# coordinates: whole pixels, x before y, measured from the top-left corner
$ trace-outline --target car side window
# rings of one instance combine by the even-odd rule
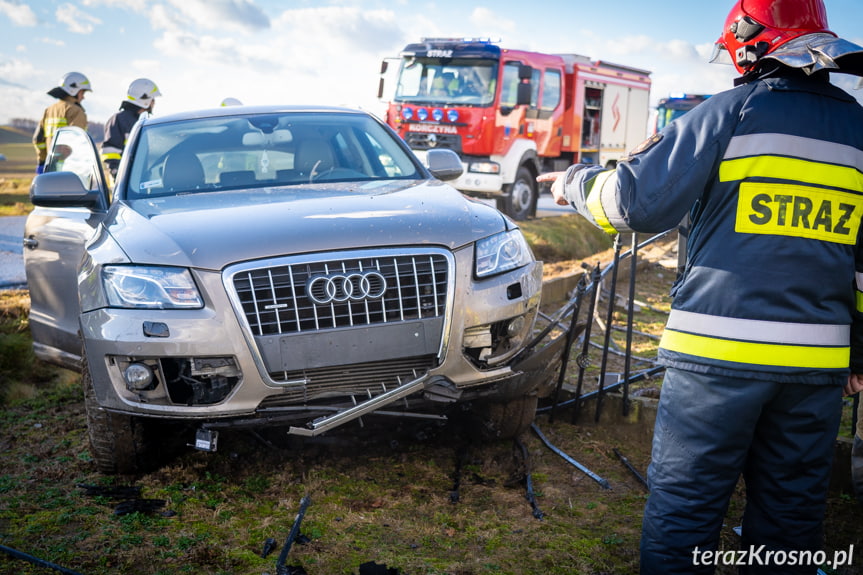
[[[56,172],[63,171],[75,173],[87,190],[92,190],[97,188],[99,184],[98,165],[98,159],[90,137],[82,130],[78,128],[60,129],[55,135],[52,146],[46,161],[45,172]]]

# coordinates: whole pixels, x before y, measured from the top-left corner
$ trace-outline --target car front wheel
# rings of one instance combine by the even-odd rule
[[[476,414],[481,422],[483,435],[493,439],[509,439],[517,437],[529,429],[535,418],[539,398],[535,395],[525,395],[508,401],[500,402],[485,402],[476,406]]]
[[[106,411],[99,406],[96,398],[90,371],[86,356],[82,358],[82,380],[85,408],[87,419],[90,451],[98,470],[105,474],[134,474],[153,469],[158,463],[152,429],[153,423],[140,418]]]

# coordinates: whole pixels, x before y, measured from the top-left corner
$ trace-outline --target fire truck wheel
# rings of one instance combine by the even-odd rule
[[[530,171],[525,167],[520,167],[517,172],[515,181],[510,187],[508,195],[498,200],[497,205],[498,209],[502,211],[517,221],[525,220],[535,217],[538,198],[538,188],[536,180]]]

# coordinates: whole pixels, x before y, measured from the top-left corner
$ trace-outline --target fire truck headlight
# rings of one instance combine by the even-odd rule
[[[494,174],[500,174],[500,166],[497,162],[471,162],[469,165],[468,171],[473,173]]]

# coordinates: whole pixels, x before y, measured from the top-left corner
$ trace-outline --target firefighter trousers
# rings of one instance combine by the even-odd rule
[[[648,472],[650,490],[643,521],[641,547],[641,575],[712,574],[718,565],[739,565],[740,574],[815,574],[818,565],[789,565],[789,552],[802,559],[822,548],[822,528],[834,446],[840,423],[842,388],[836,385],[808,385],[703,374],[668,368],[662,388],[653,438],[652,459]],[[742,474],[745,485],[746,500],[739,548],[719,547],[720,536],[730,499]],[[728,529],[738,525],[736,517],[729,517]],[[773,563],[762,566],[768,556]]]

